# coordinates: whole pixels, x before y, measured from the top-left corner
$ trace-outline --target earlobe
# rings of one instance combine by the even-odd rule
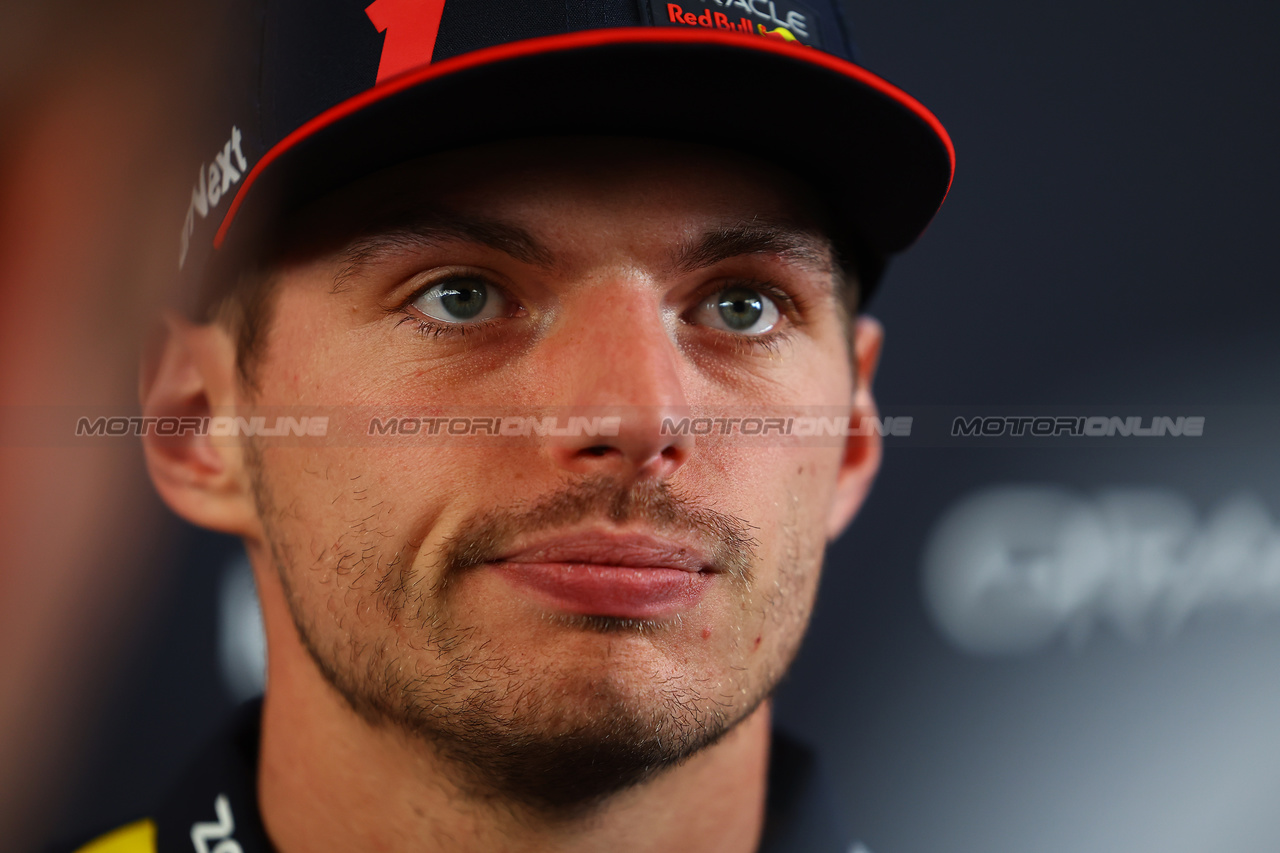
[[[883,439],[878,428],[879,414],[872,390],[872,385],[882,349],[884,334],[882,325],[874,318],[863,314],[856,320],[854,332],[854,395],[850,435],[847,440],[837,480],[836,494],[827,523],[827,539],[832,541],[843,532],[864,502],[880,466],[883,450]]]
[[[174,315],[167,314],[142,366],[140,394],[144,417],[186,418],[185,425],[176,435],[158,435],[156,430],[147,431],[143,440],[148,469],[159,495],[176,514],[199,526],[244,537],[257,533],[257,517],[243,461],[243,448],[231,438],[212,438],[207,427],[212,413],[233,411],[238,403],[235,345],[227,331],[217,324],[196,325]]]

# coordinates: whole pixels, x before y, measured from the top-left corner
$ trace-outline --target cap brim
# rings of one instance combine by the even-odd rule
[[[594,30],[515,42],[451,58],[396,77],[327,110],[281,140],[247,173],[214,239],[220,250],[259,198],[277,211],[295,208],[374,171],[426,154],[506,139],[575,135],[631,136],[692,141],[739,150],[779,164],[813,184],[827,201],[837,227],[882,259],[907,247],[922,233],[946,197],[954,171],[954,148],[940,122],[913,97],[858,66],[814,49],[760,37],[696,29],[656,27]]]

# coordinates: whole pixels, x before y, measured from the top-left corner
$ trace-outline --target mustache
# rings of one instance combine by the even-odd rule
[[[511,550],[518,536],[561,528],[591,520],[605,520],[618,524],[641,522],[662,534],[692,536],[706,553],[717,570],[747,584],[752,580],[759,542],[750,534],[754,527],[741,518],[701,506],[697,500],[660,481],[646,480],[626,483],[605,475],[577,480],[530,503],[507,508],[495,508],[477,514],[464,521],[443,545],[440,561],[442,586],[468,569],[494,561]]]

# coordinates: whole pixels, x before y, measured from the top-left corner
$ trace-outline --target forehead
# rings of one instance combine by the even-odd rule
[[[293,219],[285,235],[286,246],[336,249],[356,239],[429,219],[446,219],[452,215],[508,222],[566,242],[585,227],[607,238],[611,229],[616,239],[648,237],[677,240],[716,225],[748,222],[783,226],[827,243],[826,214],[815,192],[785,171],[758,158],[720,148],[658,140],[578,137],[513,141],[448,152],[404,163],[352,184],[321,200]]]

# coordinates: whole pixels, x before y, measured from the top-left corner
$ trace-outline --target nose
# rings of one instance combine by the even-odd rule
[[[692,437],[671,428],[688,409],[681,371],[681,356],[668,324],[677,320],[664,317],[659,297],[641,286],[597,286],[566,305],[556,331],[545,343],[550,375],[557,377],[558,398],[568,406],[568,414],[598,426],[593,436],[590,429],[568,430],[569,435],[549,437],[546,449],[556,466],[572,474],[668,479],[687,461],[693,448]]]

